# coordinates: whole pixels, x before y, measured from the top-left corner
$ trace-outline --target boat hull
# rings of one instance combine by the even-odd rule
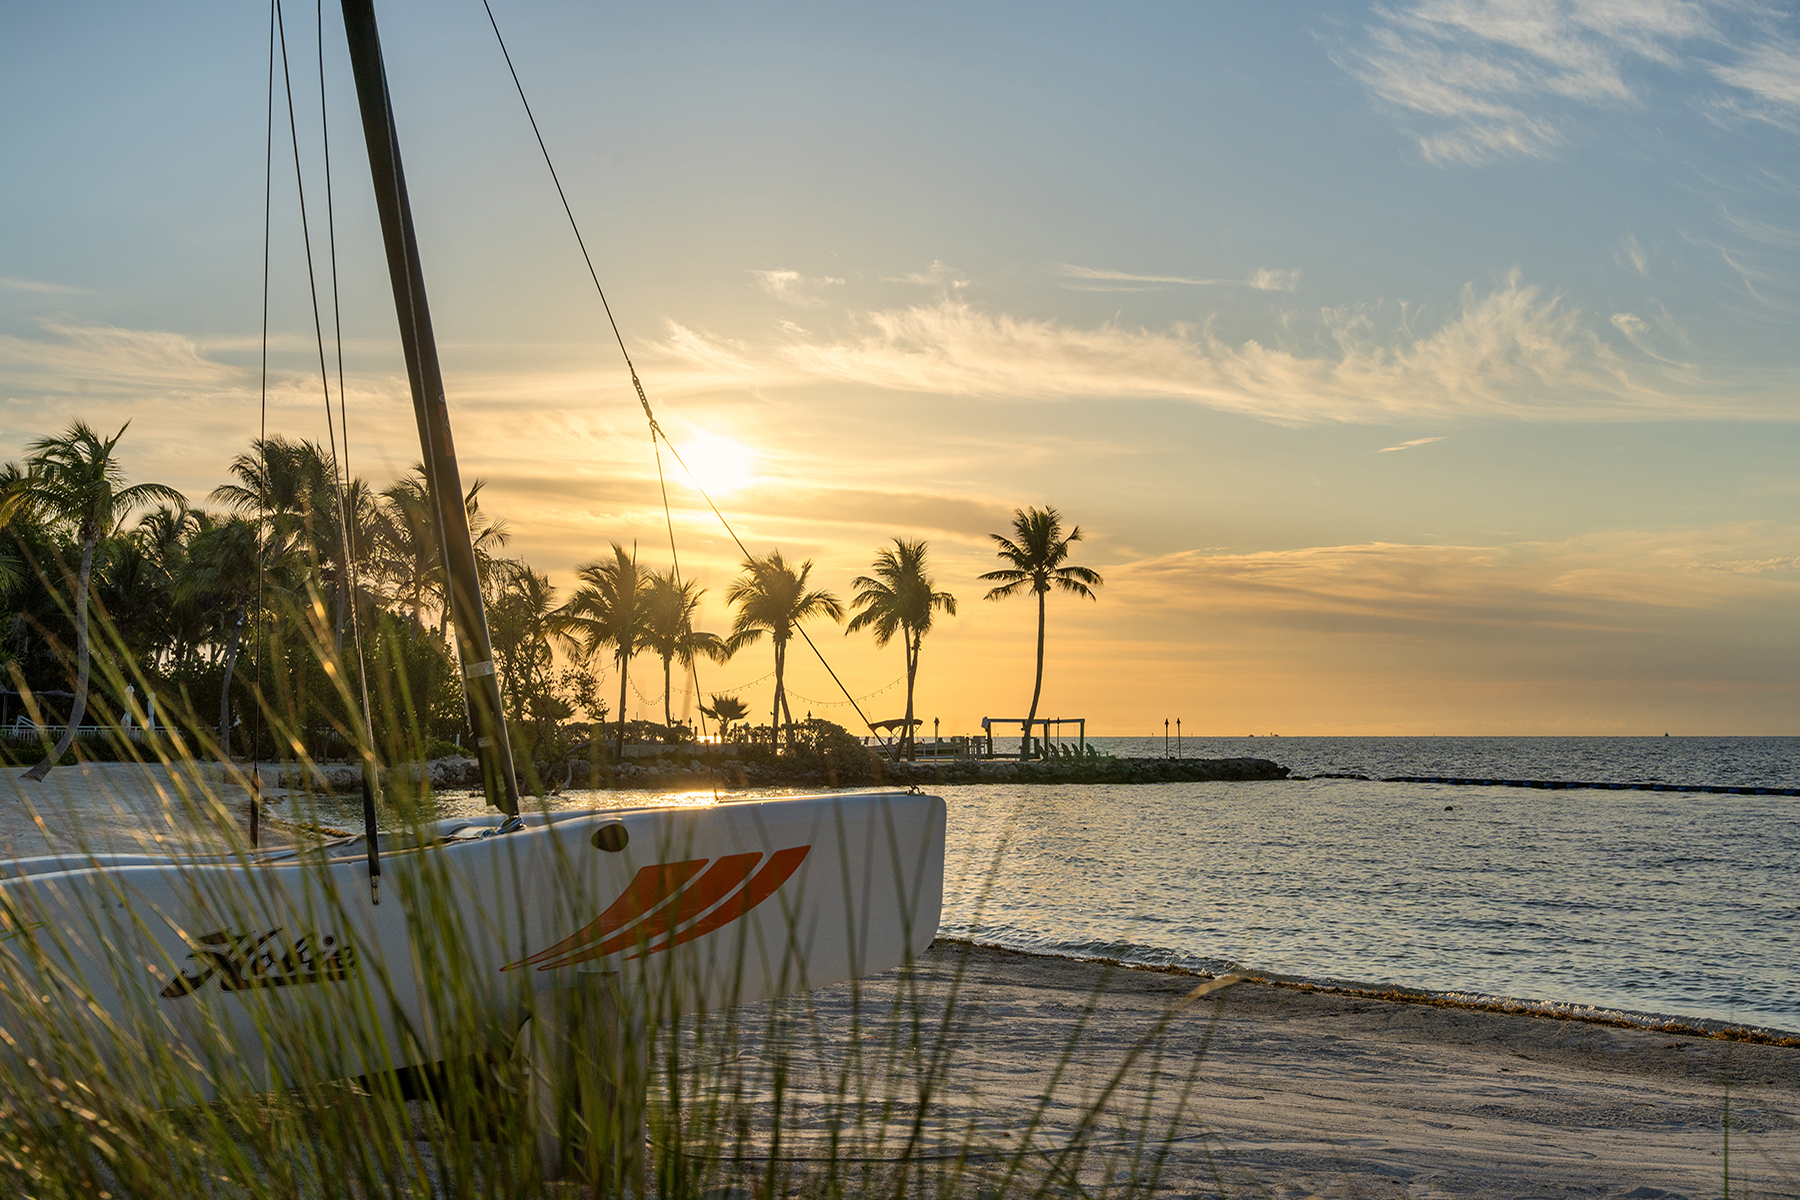
[[[935,935],[941,910],[946,810],[942,799],[912,793],[821,796],[685,807],[562,813],[527,818],[525,828],[492,837],[481,824],[440,822],[418,848],[384,854],[380,903],[372,898],[366,861],[354,844],[308,859],[155,860],[144,856],[15,861],[0,888],[0,1020],[13,1062],[47,1077],[62,1069],[101,1071],[128,1091],[139,1078],[149,1102],[174,1103],[423,1064],[499,1048],[549,992],[584,972],[615,973],[621,989],[651,1022],[802,991],[890,969],[923,952]]]

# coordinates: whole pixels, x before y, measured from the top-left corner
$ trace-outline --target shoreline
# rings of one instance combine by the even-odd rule
[[[1120,958],[1029,950],[963,937],[940,935],[932,943],[1036,959],[1089,964],[1114,969],[1176,976],[1208,981],[1231,977],[1245,983],[1300,992],[1549,1020],[1559,1020],[1668,1035],[1800,1049],[1800,1031],[1696,1017],[1608,1008],[1565,1001],[1508,997],[1476,993],[1319,979],[1248,970],[1228,976],[1182,966],[1139,963]]]

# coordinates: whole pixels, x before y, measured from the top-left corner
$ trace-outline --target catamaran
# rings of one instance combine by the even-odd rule
[[[237,1094],[316,1079],[365,1075],[481,1051],[469,1037],[504,1045],[552,994],[596,977],[664,1015],[769,998],[883,971],[922,953],[935,935],[942,903],[946,808],[941,798],[904,791],[588,811],[524,811],[508,740],[392,111],[372,0],[343,0],[346,28],[418,428],[449,584],[446,592],[490,816],[429,822],[406,836],[381,833],[369,814],[364,834],[320,847],[189,855],[73,854],[0,863],[0,1053],[52,1061],[59,1048],[86,1046],[114,1069],[110,1083],[154,1103]],[[182,1095],[169,1095],[170,1078],[188,1078]]]

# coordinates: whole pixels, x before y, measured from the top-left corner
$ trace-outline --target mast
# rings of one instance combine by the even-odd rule
[[[487,801],[513,818],[519,813],[519,795],[457,463],[373,8],[373,0],[342,0],[347,36],[425,466],[447,586],[448,615],[453,628]]]

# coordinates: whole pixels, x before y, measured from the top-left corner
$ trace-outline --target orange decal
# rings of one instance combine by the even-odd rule
[[[503,967],[503,971],[541,962],[572,952],[635,922],[666,901],[705,866],[707,859],[645,866],[615,901],[593,921],[569,937],[531,956]]]
[[[715,931],[741,918],[778,890],[793,874],[808,855],[811,846],[802,846],[776,851],[764,867],[741,891],[702,920],[675,936],[669,938],[632,957],[641,957],[660,952]]]
[[[715,931],[739,919],[765,901],[791,877],[810,852],[810,845],[775,851],[753,878],[751,873],[763,854],[751,852],[722,856],[695,881],[708,860],[703,859],[644,867],[625,890],[600,916],[573,935],[502,970],[533,964],[542,972],[604,957],[631,946],[657,941],[631,958],[660,952]]]
[[[713,905],[741,883],[762,856],[759,851],[722,857],[690,888],[681,888],[679,900],[646,920],[623,930],[596,946],[592,946],[539,966],[540,971],[555,969],[605,956],[673,930]]]

